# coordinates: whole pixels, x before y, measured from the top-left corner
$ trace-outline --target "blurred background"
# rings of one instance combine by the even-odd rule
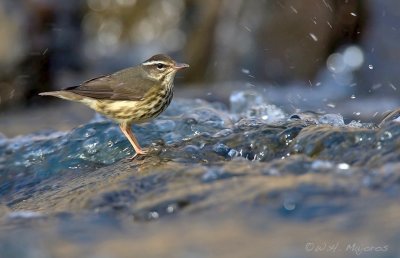
[[[176,97],[201,98],[228,103],[231,92],[241,90],[260,91],[267,95],[269,100],[289,112],[308,109],[323,112],[340,113],[349,119],[371,119],[398,106],[398,86],[400,82],[400,2],[396,0],[377,1],[369,0],[309,0],[306,5],[302,0],[101,0],[72,1],[32,0],[1,0],[0,5],[0,132],[9,137],[47,128],[66,130],[89,120],[93,115],[92,111],[80,105],[54,99],[38,97],[37,93],[78,84],[87,79],[137,64],[156,53],[166,53],[183,62],[189,63],[192,67],[176,79]]]

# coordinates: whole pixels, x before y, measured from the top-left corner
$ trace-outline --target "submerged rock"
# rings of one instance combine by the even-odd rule
[[[182,252],[183,257],[212,252],[221,252],[221,246],[229,246],[229,234],[235,234],[235,241],[251,239],[253,249],[243,247],[240,257],[254,256],[251,250],[265,250],[265,243],[259,241],[257,236],[268,239],[282,238],[281,249],[271,246],[277,257],[297,257],[315,254],[322,258],[330,253],[309,253],[304,246],[314,239],[346,239],[342,250],[354,241],[347,236],[364,236],[372,229],[375,236],[365,240],[365,245],[391,245],[385,254],[389,257],[396,252],[400,226],[392,221],[400,206],[397,200],[400,196],[400,128],[397,121],[387,121],[379,127],[368,124],[344,124],[342,116],[335,114],[300,113],[288,116],[282,111],[264,109],[262,115],[280,118],[272,121],[248,111],[255,107],[238,100],[232,102],[231,112],[221,104],[195,100],[176,100],[164,114],[152,122],[132,126],[141,144],[150,148],[150,155],[130,162],[125,159],[134,154],[128,142],[114,123],[100,117],[69,132],[42,132],[11,139],[0,139],[0,208],[7,206],[0,219],[0,227],[8,226],[8,230],[0,232],[0,249],[6,246],[11,258],[18,250],[12,243],[26,224],[30,225],[22,241],[29,242],[30,238],[47,240],[52,239],[53,246],[45,248],[38,245],[25,245],[24,253],[42,253],[43,258],[60,251],[65,240],[73,248],[59,257],[82,257],[84,249],[103,256],[108,254],[100,246],[104,244],[123,246],[129,250],[142,250],[141,246],[150,246],[151,235],[166,243],[165,248],[154,253],[150,250],[143,252],[154,256],[176,257],[175,252]],[[197,233],[203,238],[221,243],[208,249],[190,247],[196,246]],[[192,225],[186,232],[182,244],[176,245],[169,235],[180,235],[185,225]],[[198,233],[211,224],[212,234]],[[330,228],[330,235],[320,235],[326,225]],[[119,249],[117,257],[125,255],[125,249]],[[390,228],[380,225],[383,221],[390,222]],[[255,96],[257,106],[265,101]],[[283,248],[293,246],[293,255]],[[142,223],[158,220],[158,225]],[[80,243],[75,240],[81,238],[90,240]],[[220,257],[229,257],[223,251]],[[233,245],[232,250],[241,251]],[[280,233],[279,229],[284,229],[286,233]],[[137,243],[139,234],[142,240]]]

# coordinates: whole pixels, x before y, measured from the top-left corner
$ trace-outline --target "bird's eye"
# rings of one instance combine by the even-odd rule
[[[162,69],[166,66],[165,65],[161,63],[158,63],[157,66],[157,68],[161,70]]]

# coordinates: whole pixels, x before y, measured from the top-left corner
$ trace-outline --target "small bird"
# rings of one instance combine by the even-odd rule
[[[83,103],[98,112],[116,121],[119,125],[121,130],[128,139],[136,152],[131,161],[138,155],[144,155],[148,153],[141,148],[131,129],[131,125],[145,122],[156,117],[160,114],[167,108],[171,101],[173,96],[173,83],[177,71],[189,67],[189,64],[178,63],[168,56],[163,54],[157,54],[137,66],[131,67],[117,72],[110,75],[102,76],[86,81],[79,85],[56,91],[39,93],[42,96],[52,96],[72,101]]]

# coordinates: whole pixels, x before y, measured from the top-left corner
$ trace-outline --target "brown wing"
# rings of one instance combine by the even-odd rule
[[[96,99],[126,100],[141,100],[150,89],[157,86],[156,82],[143,77],[143,71],[140,71],[141,68],[129,68],[107,76],[101,76],[87,81],[78,86],[72,87],[65,89],[76,94]]]

